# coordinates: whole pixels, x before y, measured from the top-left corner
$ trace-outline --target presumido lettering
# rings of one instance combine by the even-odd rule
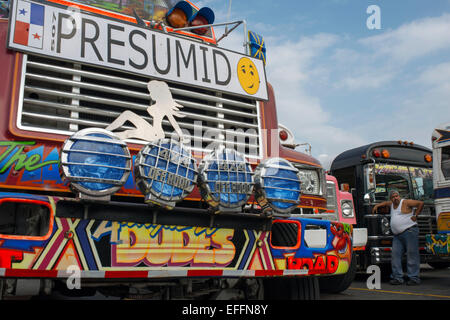
[[[56,40],[56,53],[61,54],[67,47],[80,49],[80,58],[86,58],[88,51],[92,53],[88,58],[95,59],[99,62],[106,62],[120,66],[128,66],[136,70],[151,70],[162,77],[170,72],[180,78],[186,75],[196,81],[207,83],[213,82],[217,85],[226,86],[231,82],[231,66],[227,56],[222,51],[195,43],[185,41],[153,31],[134,27],[130,25],[113,23],[99,23],[93,19],[83,17],[77,22],[71,15],[59,12],[53,22],[57,25]],[[130,53],[125,56],[120,53],[124,51]],[[74,41],[80,41],[75,46]]]

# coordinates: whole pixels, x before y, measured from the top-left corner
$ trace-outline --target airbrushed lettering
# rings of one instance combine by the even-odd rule
[[[2,174],[12,167],[14,164],[14,169],[17,171],[24,169],[27,171],[31,171],[36,170],[45,166],[59,163],[59,160],[42,161],[42,156],[38,154],[29,154],[23,152],[27,146],[33,146],[36,142],[27,142],[5,141],[0,141],[0,147],[7,147],[0,155],[0,174]]]
[[[227,266],[234,258],[236,249],[231,240],[235,230],[214,228],[174,226],[147,224],[109,222],[105,221],[100,224],[92,235],[93,239],[97,241],[104,236],[109,235],[112,247],[112,266],[136,266],[142,263],[147,266],[211,266]]]
[[[331,255],[319,255],[314,258],[300,258],[288,257],[286,263],[287,261],[287,269],[308,269],[308,274],[332,274],[336,272],[339,265],[339,261],[338,257]]]

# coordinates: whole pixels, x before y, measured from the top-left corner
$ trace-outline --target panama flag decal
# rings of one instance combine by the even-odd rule
[[[42,49],[43,43],[44,19],[44,6],[26,1],[19,0],[17,4],[17,8],[13,43]]]

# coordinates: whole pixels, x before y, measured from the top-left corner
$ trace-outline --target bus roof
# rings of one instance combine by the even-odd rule
[[[449,145],[450,139],[450,123],[443,123],[445,124],[441,124],[434,129],[432,135],[433,147],[438,147],[436,148],[443,147]]]
[[[384,149],[389,150],[390,157],[386,159],[381,157],[375,159],[386,162],[393,162],[414,165],[418,165],[432,168],[432,163],[427,163],[424,159],[424,154],[431,154],[432,150],[426,147],[420,145],[408,143],[401,141],[379,141],[345,151],[337,156],[333,161],[331,165],[330,171],[336,170],[372,162],[375,158],[372,155],[371,151],[378,148],[380,152]]]

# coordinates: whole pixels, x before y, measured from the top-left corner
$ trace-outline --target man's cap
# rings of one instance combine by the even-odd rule
[[[168,16],[172,13],[174,9],[181,9],[186,15],[187,21],[190,21],[192,17],[193,13],[193,9],[191,5],[188,2],[184,1],[179,1],[176,5],[171,8],[167,13],[167,17]]]
[[[395,189],[391,189],[389,192],[389,199],[391,199],[394,194],[396,194],[400,195],[400,193]]]
[[[213,24],[215,19],[215,16],[213,11],[208,7],[203,7],[189,19],[187,20],[190,22],[195,19],[196,16],[199,15],[203,16],[208,22],[208,24]]]

